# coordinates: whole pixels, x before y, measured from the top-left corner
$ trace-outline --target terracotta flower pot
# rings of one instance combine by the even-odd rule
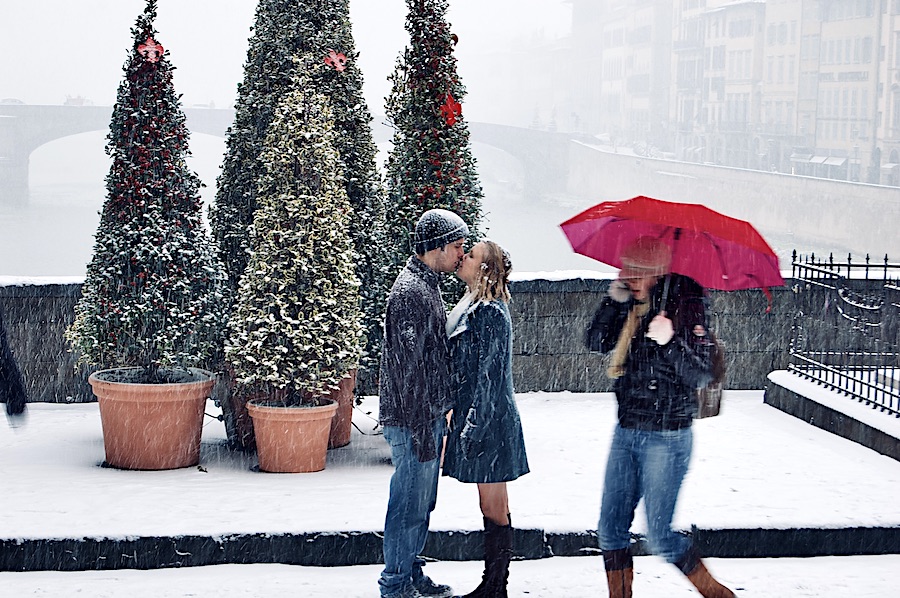
[[[107,465],[123,469],[156,470],[181,468],[198,464],[204,407],[216,379],[211,372],[195,368],[187,370],[163,370],[171,383],[135,383],[142,368],[118,368],[95,372],[88,378],[94,393],[98,397]]]
[[[354,368],[340,381],[338,390],[331,393],[329,398],[337,402],[337,411],[332,421],[331,425],[328,448],[337,448],[349,445],[352,427],[352,413],[357,370]]]
[[[338,407],[337,403],[330,399],[321,399],[321,406],[284,406],[271,404],[259,399],[252,399],[246,405],[253,422],[260,470],[275,473],[302,473],[320,471],[325,468],[328,443],[332,419]]]

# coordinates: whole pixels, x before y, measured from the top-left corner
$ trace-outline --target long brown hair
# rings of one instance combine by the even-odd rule
[[[476,287],[474,300],[489,302],[497,299],[507,302],[511,299],[508,287],[508,278],[513,266],[508,252],[495,242],[488,240],[481,240],[484,248],[481,267],[481,277]]]

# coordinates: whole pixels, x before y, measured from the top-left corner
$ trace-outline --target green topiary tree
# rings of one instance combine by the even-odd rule
[[[479,238],[482,215],[481,200],[483,196],[469,142],[468,128],[462,115],[461,103],[466,91],[457,74],[453,47],[455,39],[446,20],[447,0],[407,0],[408,12],[406,27],[412,39],[391,76],[392,90],[386,104],[387,116],[394,129],[392,150],[387,163],[388,212],[391,216],[388,226],[388,237],[391,241],[389,267],[394,274],[403,266],[412,249],[411,238],[416,220],[424,211],[434,208],[449,209],[459,214],[468,224],[474,239]],[[446,293],[455,300],[461,293],[463,285],[456,281]]]
[[[382,333],[381,324],[385,299],[391,283],[383,255],[384,235],[384,194],[375,161],[377,152],[371,133],[371,116],[362,95],[362,80],[350,24],[348,0],[260,0],[238,96],[235,121],[228,134],[226,154],[211,215],[211,222],[232,291],[236,289],[249,259],[249,228],[258,205],[258,182],[267,170],[260,151],[276,108],[291,85],[295,70],[291,57],[308,54],[325,68],[317,68],[309,74],[311,84],[331,102],[335,127],[334,144],[339,153],[339,163],[351,208],[348,228],[357,257],[355,269],[361,284],[360,291],[366,334],[362,367],[377,364]]]
[[[106,150],[113,162],[106,178],[107,191],[94,248],[74,321],[65,334],[75,350],[80,351],[79,362],[104,368],[138,366],[146,369],[145,382],[165,382],[157,376],[161,367],[198,365],[218,346],[223,320],[221,316],[222,274],[203,223],[199,179],[186,165],[189,135],[182,110],[172,82],[173,68],[163,47],[159,45],[153,23],[156,16],[156,0],[149,0],[132,30],[135,41],[124,66],[125,77],[120,86],[111,121]]]
[[[352,214],[342,174],[342,164],[334,145],[336,136],[331,109],[325,96],[318,92],[314,83],[327,65],[307,54],[300,63],[301,71],[292,90],[286,91],[274,114],[260,158],[266,170],[259,182],[258,207],[254,217],[248,266],[241,280],[229,326],[225,352],[240,385],[269,390],[283,390],[288,399],[299,403],[303,397],[327,395],[360,358],[361,316],[353,246],[348,231]]]

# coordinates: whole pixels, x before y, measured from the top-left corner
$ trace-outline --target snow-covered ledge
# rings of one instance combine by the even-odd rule
[[[518,272],[514,271],[510,274],[510,282],[521,282],[539,280],[545,280],[552,281],[581,279],[590,280],[610,280],[616,277],[617,273],[601,272],[590,270],[561,270],[555,271]]]
[[[65,285],[74,284],[83,284],[84,280],[84,276],[39,276],[35,277],[17,276],[0,276],[0,287],[19,286]]]
[[[900,460],[900,419],[871,407],[855,399],[809,380],[795,373],[784,370],[770,372],[768,379],[772,383],[765,391],[765,402],[777,408],[818,427],[859,443],[887,456]]]

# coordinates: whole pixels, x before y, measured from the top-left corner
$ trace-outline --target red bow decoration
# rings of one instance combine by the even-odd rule
[[[148,36],[146,42],[138,46],[137,49],[138,53],[151,63],[157,62],[162,56],[164,52],[164,48],[151,37]]]
[[[327,65],[331,66],[339,72],[343,71],[346,67],[347,57],[343,53],[339,53],[334,50],[330,50],[324,60]]]
[[[461,117],[461,104],[453,98],[452,94],[448,93],[446,97],[445,103],[441,106],[440,111],[448,126],[453,126],[460,115]]]

